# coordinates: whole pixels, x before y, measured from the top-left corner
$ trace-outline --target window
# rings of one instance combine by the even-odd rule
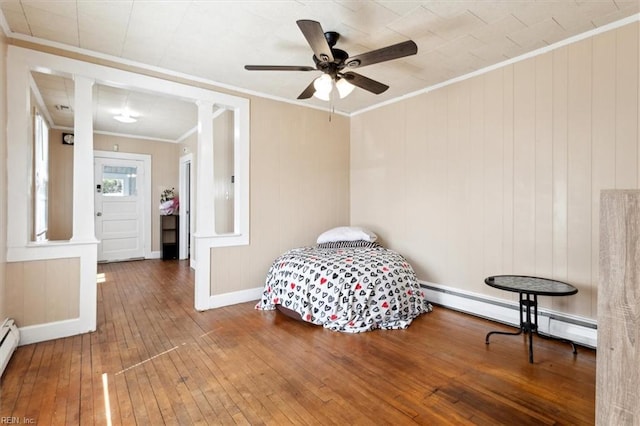
[[[105,196],[118,196],[122,197],[129,196],[133,196],[137,195],[136,182],[136,167],[123,167],[103,166],[102,194]]]
[[[48,173],[48,142],[49,126],[37,110],[34,117],[34,211],[34,241],[47,241],[48,219],[48,182],[49,178]]]

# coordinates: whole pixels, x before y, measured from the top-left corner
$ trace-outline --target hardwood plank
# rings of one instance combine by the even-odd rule
[[[0,416],[29,416],[40,424],[105,424],[106,416],[102,377],[106,373],[112,424],[390,424],[592,424],[595,416],[595,351],[583,347],[575,357],[568,344],[535,338],[536,364],[528,364],[526,338],[497,335],[488,346],[483,341],[487,331],[511,328],[436,306],[434,311],[415,320],[408,329],[351,334],[338,333],[287,318],[276,312],[256,311],[253,302],[202,312],[193,310],[193,273],[186,262],[153,260],[99,265],[99,271],[105,275],[105,282],[99,284],[98,327],[97,332],[18,348],[1,381]]]

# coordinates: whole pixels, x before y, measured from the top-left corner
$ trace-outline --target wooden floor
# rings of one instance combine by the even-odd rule
[[[490,346],[483,343],[486,332],[506,327],[436,306],[433,312],[419,317],[407,330],[370,332],[356,335],[338,333],[292,320],[278,313],[255,311],[252,302],[200,313],[193,310],[193,273],[186,262],[149,260],[98,266],[106,281],[99,284],[98,329],[95,333],[20,347],[14,355],[1,381],[0,416],[18,417],[22,424],[137,424],[141,425],[180,424],[343,424],[472,424],[489,425],[594,424],[595,411],[595,351],[581,347],[576,357],[566,343],[535,339],[535,364],[528,363],[524,337],[493,336]]]

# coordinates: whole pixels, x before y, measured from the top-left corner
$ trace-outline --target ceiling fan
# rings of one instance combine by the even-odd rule
[[[245,69],[251,71],[323,71],[322,75],[312,81],[297,99],[307,99],[314,95],[322,100],[329,100],[330,94],[335,86],[341,98],[347,96],[356,86],[375,94],[380,94],[387,90],[389,86],[348,70],[409,56],[417,53],[417,45],[410,40],[351,57],[344,51],[334,47],[340,36],[337,32],[324,32],[319,22],[311,20],[298,20],[297,24],[302,32],[314,53],[313,58],[316,66],[258,65],[245,65]]]

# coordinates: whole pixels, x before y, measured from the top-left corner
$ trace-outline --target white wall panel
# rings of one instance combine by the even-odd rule
[[[594,295],[595,282],[591,274],[592,213],[591,206],[592,153],[591,138],[592,99],[591,90],[591,54],[592,40],[588,39],[568,46],[568,122],[568,265],[568,280],[581,292],[581,298],[573,302],[577,314],[589,315],[591,307],[591,299]]]
[[[553,55],[543,55],[535,58],[535,194],[535,276],[553,277],[553,142],[552,73]]]
[[[424,167],[427,172],[427,185],[428,191],[424,193],[425,203],[429,210],[431,222],[426,220],[410,224],[413,230],[419,229],[424,226],[428,231],[425,239],[422,240],[420,250],[426,257],[424,265],[427,272],[425,276],[437,282],[444,282],[446,274],[446,252],[448,213],[446,208],[447,200],[447,193],[442,190],[447,184],[447,163],[443,160],[447,155],[447,127],[443,124],[447,122],[448,108],[448,99],[446,91],[438,91],[426,99],[428,104],[426,120],[428,129],[426,134],[429,157]]]
[[[503,226],[505,219],[503,204],[505,197],[504,191],[505,154],[504,145],[505,141],[504,128],[504,75],[501,69],[497,72],[488,74],[482,79],[484,83],[484,100],[482,108],[484,109],[484,119],[483,134],[484,138],[483,167],[484,189],[483,187],[484,201],[483,241],[484,245],[483,255],[484,267],[481,275],[485,276],[494,275],[499,271],[503,271],[504,248],[503,241]],[[497,297],[499,290],[492,289]]]
[[[491,213],[483,209],[484,197],[484,191],[486,187],[485,166],[486,141],[484,137],[485,116],[484,99],[484,79],[474,79],[469,81],[469,93],[470,97],[469,104],[469,129],[467,167],[466,166],[468,193],[467,203],[479,207],[475,209],[465,209],[466,215],[466,221],[471,230],[481,231],[484,227],[486,216]],[[474,278],[484,276],[484,233],[469,231],[467,240],[468,252],[469,275],[465,280],[471,284],[473,291],[482,291],[483,282]]]
[[[449,90],[447,130],[447,156],[444,160],[448,166],[447,172],[446,193],[447,197],[445,207],[448,213],[448,219],[446,223],[447,234],[445,243],[446,251],[446,280],[457,285],[465,286],[469,271],[468,258],[469,254],[468,245],[468,232],[467,211],[469,207],[476,208],[468,202],[467,183],[468,176],[467,172],[469,135],[469,101],[468,82],[464,82]],[[464,268],[457,268],[461,263],[467,266]]]
[[[629,25],[616,30],[616,73],[615,82],[616,104],[616,153],[616,189],[627,189],[634,188],[638,183],[639,176],[638,169],[638,114],[639,56],[638,47],[640,35],[638,25]]]
[[[592,212],[591,277],[599,277],[599,245],[595,238],[599,238],[600,217],[600,189],[615,189],[616,167],[616,149],[614,143],[612,148],[612,141],[616,141],[616,93],[615,89],[616,73],[616,36],[615,32],[609,32],[593,40],[592,99],[593,108],[592,113],[592,186],[591,190]],[[596,313],[597,305],[597,297],[591,297],[591,310]]]
[[[535,188],[536,168],[535,126],[536,122],[535,109],[535,59],[530,59],[514,64],[514,71],[514,212],[514,245],[514,270],[523,275],[535,275]]]
[[[601,189],[621,185],[638,186],[638,103],[638,31],[639,23],[635,23],[425,94],[355,116],[351,122],[351,223],[371,225],[388,246],[401,248],[423,280],[477,294],[515,300],[515,296],[483,285],[485,276],[499,274],[532,274],[566,280],[579,287],[578,295],[562,298],[545,298],[540,302],[555,311],[596,319],[596,305],[599,196]],[[385,177],[397,177],[400,188],[384,203],[366,187],[390,189]],[[403,129],[392,134],[389,129]]]
[[[407,175],[403,183],[397,183],[398,187],[403,187],[406,199],[415,200],[412,204],[403,207],[404,213],[404,222],[408,224],[422,223],[426,225],[419,228],[408,226],[403,230],[405,242],[397,249],[403,252],[411,252],[419,262],[414,262],[414,258],[407,258],[411,263],[416,265],[416,273],[427,277],[428,266],[423,265],[423,261],[428,261],[432,252],[426,253],[421,253],[422,241],[432,237],[428,223],[433,223],[436,219],[435,215],[436,211],[428,200],[433,193],[433,189],[429,187],[431,181],[429,173],[429,166],[431,158],[427,142],[428,118],[433,112],[434,105],[425,98],[417,97],[408,100],[405,111],[406,117],[406,133],[405,164],[407,169],[415,172],[413,176]]]
[[[504,137],[503,152],[504,165],[503,172],[503,234],[502,238],[503,244],[503,263],[502,274],[509,274],[514,273],[514,207],[513,201],[514,197],[514,78],[513,67],[507,67],[502,70],[504,78],[504,92],[503,96],[504,102],[504,110],[503,133]]]
[[[567,201],[568,181],[567,175],[568,171],[567,144],[567,119],[568,113],[567,96],[568,78],[567,49],[559,49],[551,53],[552,59],[552,107],[553,111],[552,128],[553,145],[552,149],[553,161],[553,185],[552,189],[553,209],[553,246],[552,250],[553,266],[552,277],[562,281],[567,281],[568,261],[567,257],[568,251]]]

